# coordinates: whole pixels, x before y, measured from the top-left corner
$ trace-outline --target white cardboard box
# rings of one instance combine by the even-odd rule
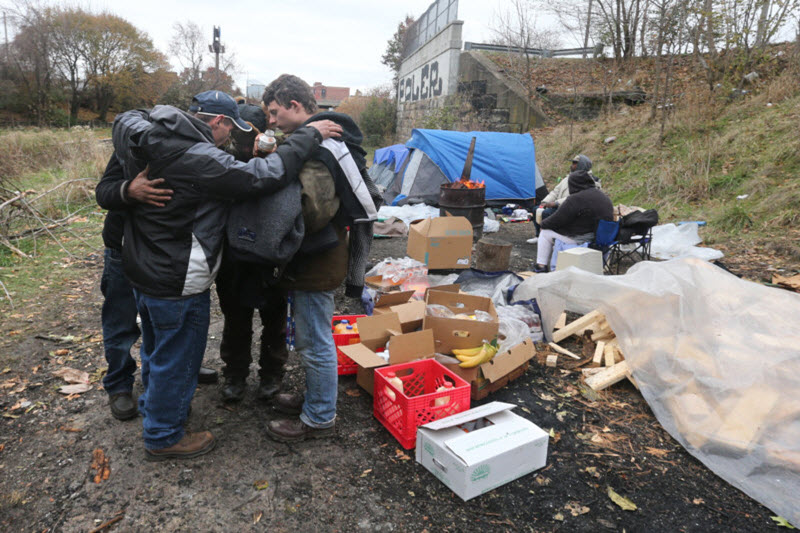
[[[417,430],[416,461],[421,464],[465,501],[487,492],[545,466],[549,435],[531,422],[509,411],[515,405],[501,402],[493,402],[470,410],[423,425]],[[475,422],[487,426],[467,432]]]

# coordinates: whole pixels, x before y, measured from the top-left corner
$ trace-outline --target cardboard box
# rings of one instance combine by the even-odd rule
[[[414,290],[401,292],[394,292],[379,294],[376,300],[375,307],[373,314],[378,315],[390,313],[397,313],[400,321],[402,333],[407,333],[415,331],[421,327],[423,322],[425,311],[425,302],[419,300],[409,301],[415,292]]]
[[[545,466],[547,457],[548,434],[533,423],[509,411],[515,405],[499,402],[494,402],[421,426],[417,431],[416,460],[465,501],[487,492]],[[473,429],[474,423],[478,423],[481,429]]]
[[[465,269],[470,267],[471,261],[473,231],[472,226],[466,217],[439,217],[431,219],[426,219],[410,225],[407,248],[407,255],[425,264],[430,269]]]
[[[357,383],[369,393],[373,394],[375,368],[420,359],[434,357],[435,353],[433,335],[432,331],[426,330],[405,334],[400,334],[400,321],[397,313],[388,313],[381,315],[360,318],[358,322],[361,343],[340,347],[341,351],[359,365],[357,373]],[[389,362],[378,356],[376,352],[383,348],[391,338]]]
[[[456,314],[473,315],[476,310],[485,311],[493,317],[493,321],[485,322],[468,319],[447,318],[425,315],[423,323],[423,329],[432,329],[434,333],[436,352],[444,354],[451,353],[453,348],[466,349],[480,345],[483,340],[490,341],[497,336],[499,326],[497,314],[491,299],[479,296],[444,291],[430,290],[426,298],[426,305],[443,305]]]
[[[528,361],[536,355],[536,349],[532,340],[528,338],[521,343],[504,352],[496,354],[494,358],[489,362],[474,368],[468,369],[462,368],[457,364],[444,364],[447,368],[460,377],[471,384],[471,400],[478,400],[482,399],[505,386],[510,382],[522,376],[528,367]]]

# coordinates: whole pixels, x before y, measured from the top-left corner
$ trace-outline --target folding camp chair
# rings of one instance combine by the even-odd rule
[[[610,262],[614,249],[618,244],[617,238],[620,228],[619,222],[600,220],[596,229],[594,242],[590,244],[591,248],[601,251],[603,255],[603,262],[604,272],[610,273]]]

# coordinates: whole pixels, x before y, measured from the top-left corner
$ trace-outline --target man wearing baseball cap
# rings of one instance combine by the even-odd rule
[[[240,118],[238,106],[231,96],[219,91],[206,91],[195,96],[188,113],[171,106],[157,106],[150,112],[146,129],[131,127],[131,123],[145,119],[135,112],[124,113],[116,118],[114,131],[132,132],[129,137],[114,140],[114,146],[126,146],[138,167],[149,169],[149,179],[163,179],[163,187],[172,190],[172,199],[164,205],[136,204],[130,211],[125,223],[122,255],[124,272],[131,283],[142,322],[141,374],[144,391],[138,401],[143,420],[145,459],[153,461],[190,458],[208,453],[215,447],[215,438],[210,432],[186,433],[183,427],[197,383],[197,375],[205,350],[210,317],[209,289],[219,269],[225,224],[231,202],[273,193],[294,182],[303,163],[316,151],[323,140],[340,134],[342,128],[329,120],[310,123],[266,158],[256,157],[245,163],[218,148],[227,141],[234,127],[247,132],[251,127]]]

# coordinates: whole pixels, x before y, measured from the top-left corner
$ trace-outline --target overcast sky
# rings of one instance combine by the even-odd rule
[[[387,43],[406,14],[418,17],[431,5],[431,0],[408,0],[401,2],[378,0],[311,0],[295,1],[247,0],[224,2],[201,0],[131,0],[125,1],[94,0],[79,4],[95,12],[105,10],[120,16],[149,34],[157,48],[166,54],[174,23],[192,21],[200,26],[211,43],[213,25],[221,26],[221,39],[228,53],[233,53],[242,72],[236,75],[237,84],[244,90],[248,79],[267,83],[282,73],[294,73],[310,83],[318,81],[326,85],[351,87],[352,91],[374,87],[391,81],[391,71],[379,62]],[[492,36],[491,27],[498,7],[509,3],[501,0],[460,0],[458,15],[463,22],[463,41],[487,42]]]

